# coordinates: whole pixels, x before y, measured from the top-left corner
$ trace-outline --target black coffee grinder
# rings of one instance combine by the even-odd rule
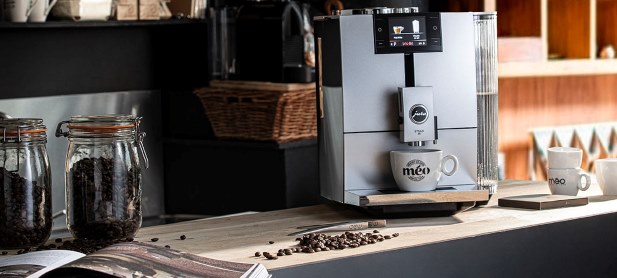
[[[243,3],[236,16],[235,35],[235,44],[236,50],[234,72],[230,75],[230,79],[291,83],[305,83],[314,82],[314,68],[305,52],[307,28],[301,4],[293,0],[274,0],[258,1],[250,0]]]

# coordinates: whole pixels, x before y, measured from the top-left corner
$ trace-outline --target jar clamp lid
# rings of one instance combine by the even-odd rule
[[[70,120],[66,121],[61,121],[58,125],[55,134],[56,137],[121,137],[134,136],[135,142],[139,147],[144,159],[145,168],[149,167],[148,158],[143,143],[146,133],[140,131],[139,127],[142,117],[137,117],[127,114],[108,114],[104,115],[98,115],[86,116],[82,115],[72,116]],[[62,124],[67,124],[68,131],[62,131]]]
[[[11,118],[9,119],[5,118],[0,120],[0,129],[1,135],[0,143],[18,143],[25,142],[44,141],[47,139],[46,134],[47,129],[45,125],[43,125],[43,120],[36,118]]]

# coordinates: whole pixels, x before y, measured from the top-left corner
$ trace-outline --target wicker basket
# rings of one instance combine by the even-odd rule
[[[265,141],[274,141],[280,143],[298,140],[312,139],[317,137],[315,83],[301,84],[278,83],[247,81],[219,81],[215,80],[207,87],[198,89],[194,92],[200,99],[213,128],[216,137],[222,139],[235,139]]]

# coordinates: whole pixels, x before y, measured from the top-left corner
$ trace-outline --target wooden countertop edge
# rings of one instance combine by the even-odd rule
[[[153,244],[168,245],[175,249],[211,258],[246,263],[262,263],[269,269],[278,269],[320,262],[420,246],[502,232],[605,214],[617,213],[617,197],[601,196],[599,189],[595,184],[581,195],[591,196],[589,205],[545,210],[532,210],[501,207],[497,206],[497,199],[501,197],[532,194],[548,193],[546,182],[519,181],[505,181],[500,183],[498,192],[491,200],[487,206],[475,208],[449,217],[440,217],[388,219],[388,227],[379,229],[380,233],[384,235],[398,233],[400,236],[378,243],[357,248],[307,254],[301,253],[282,257],[277,260],[268,260],[254,256],[255,252],[264,252],[276,253],[278,249],[293,247],[296,243],[295,238],[285,235],[296,230],[295,226],[334,222],[353,219],[374,219],[371,216],[353,208],[339,204],[329,204],[235,216],[207,219],[143,228],[138,232],[136,240],[147,241],[154,236],[160,239]],[[186,241],[178,238],[183,234],[187,236]],[[340,234],[343,232],[331,232],[327,234]]]

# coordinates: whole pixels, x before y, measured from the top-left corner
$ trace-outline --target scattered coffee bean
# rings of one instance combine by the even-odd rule
[[[63,241],[62,238],[56,238],[55,241],[55,243],[61,243]]]
[[[152,242],[156,242],[160,239],[158,238],[152,238],[151,240]]]
[[[374,230],[373,233],[365,233],[359,232],[355,233],[349,232],[345,232],[340,235],[331,235],[312,233],[303,235],[301,238],[296,238],[299,247],[282,249],[278,249],[277,256],[272,256],[267,252],[263,252],[264,257],[268,259],[277,259],[280,257],[300,252],[305,253],[311,253],[335,250],[341,250],[349,248],[356,248],[370,244],[374,244],[398,236],[398,233],[391,235],[384,236],[380,234],[378,230]],[[268,243],[273,244],[274,240]]]
[[[186,238],[186,236],[185,235],[181,235],[180,238],[181,240],[185,240]]]
[[[395,233],[391,235],[394,237],[398,237],[399,235],[399,233]]]
[[[8,253],[8,251],[2,251],[1,255],[2,254],[3,255],[7,255]]]
[[[125,240],[128,242],[131,242],[135,240],[133,239],[135,238],[129,237]]]
[[[259,252],[255,252],[255,257],[260,257],[261,255],[261,253]]]
[[[56,244],[49,244],[48,247],[52,249],[55,249],[57,247]]]
[[[75,162],[69,170],[67,183],[68,189],[73,192],[68,198],[67,206],[73,210],[69,218],[69,229],[75,238],[86,239],[120,239],[133,236],[141,226],[141,173],[139,168],[129,168],[123,163],[110,159],[101,157],[99,158],[85,158]]]
[[[165,245],[165,248],[170,248],[170,245]]]
[[[272,241],[269,241],[269,244],[274,244],[276,242]]]

